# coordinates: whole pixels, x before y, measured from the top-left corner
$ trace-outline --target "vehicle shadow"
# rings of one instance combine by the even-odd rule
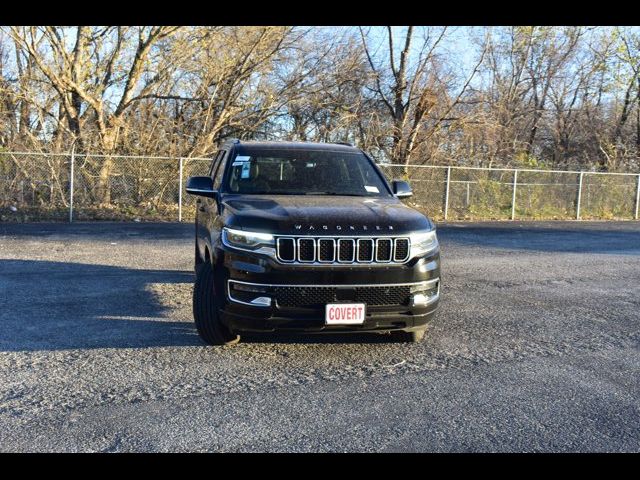
[[[192,322],[190,300],[194,275],[189,271],[138,269],[94,264],[30,260],[12,260],[0,259],[0,351],[21,351],[108,348],[137,348],[171,346],[203,346]]]
[[[163,241],[182,240],[190,240],[193,236],[193,223],[186,222],[182,223],[172,222],[128,222],[95,221],[91,222],[75,222],[71,224],[59,222],[25,223],[0,223],[0,235],[5,235],[15,238],[33,238],[40,240],[49,238],[62,237],[66,240],[85,240],[112,241],[120,239],[130,240],[139,236],[145,238],[152,238]]]
[[[94,264],[30,260],[12,260],[0,259],[0,351],[48,351],[74,349],[173,347],[206,345],[198,335],[191,316],[191,296],[194,274],[189,271],[140,269]],[[381,344],[400,341],[396,335],[368,333],[248,333],[242,335],[242,343],[317,344]]]
[[[283,332],[255,333],[246,333],[241,336],[243,343],[260,344],[264,343],[275,344],[304,344],[308,345],[313,344],[384,344],[397,342],[401,341],[399,336],[386,334],[368,333],[309,333],[305,332],[297,333],[281,333]]]

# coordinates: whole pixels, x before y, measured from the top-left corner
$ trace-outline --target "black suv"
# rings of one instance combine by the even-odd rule
[[[242,142],[234,140],[223,145],[213,161],[208,176],[189,177],[186,191],[197,196],[195,259],[196,275],[193,299],[194,318],[199,334],[208,344],[226,344],[239,342],[239,332],[277,331],[330,332],[397,332],[406,341],[420,341],[438,305],[440,290],[440,263],[439,246],[433,222],[398,199],[412,195],[409,185],[402,181],[388,182],[373,160],[360,149],[344,144],[269,142]]]

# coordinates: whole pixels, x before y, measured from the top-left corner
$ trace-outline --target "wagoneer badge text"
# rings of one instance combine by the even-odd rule
[[[345,230],[351,231],[355,231],[359,229],[364,231],[368,231],[372,230],[381,231],[387,230],[390,231],[394,230],[393,225],[381,226],[380,225],[370,226],[365,225],[358,227],[353,225],[344,226]],[[328,230],[330,226],[326,225],[322,225],[317,227],[313,225],[308,225],[296,224],[294,226],[296,230],[314,231],[319,230]],[[343,230],[343,225],[336,225],[335,228],[337,230]]]

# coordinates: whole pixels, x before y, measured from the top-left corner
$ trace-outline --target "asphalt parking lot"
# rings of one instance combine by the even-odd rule
[[[196,334],[191,315],[193,224],[100,223],[0,225],[0,451],[613,451],[640,451],[640,222],[570,222],[440,224],[443,270],[443,296],[439,313],[422,344],[403,344],[381,335],[301,336],[255,335],[232,347],[206,347]]]

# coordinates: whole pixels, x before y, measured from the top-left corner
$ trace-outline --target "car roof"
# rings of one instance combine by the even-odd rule
[[[350,145],[342,144],[314,142],[300,142],[278,141],[236,141],[226,142],[230,144],[240,151],[263,150],[294,150],[331,151],[355,153],[359,153],[360,149]]]

